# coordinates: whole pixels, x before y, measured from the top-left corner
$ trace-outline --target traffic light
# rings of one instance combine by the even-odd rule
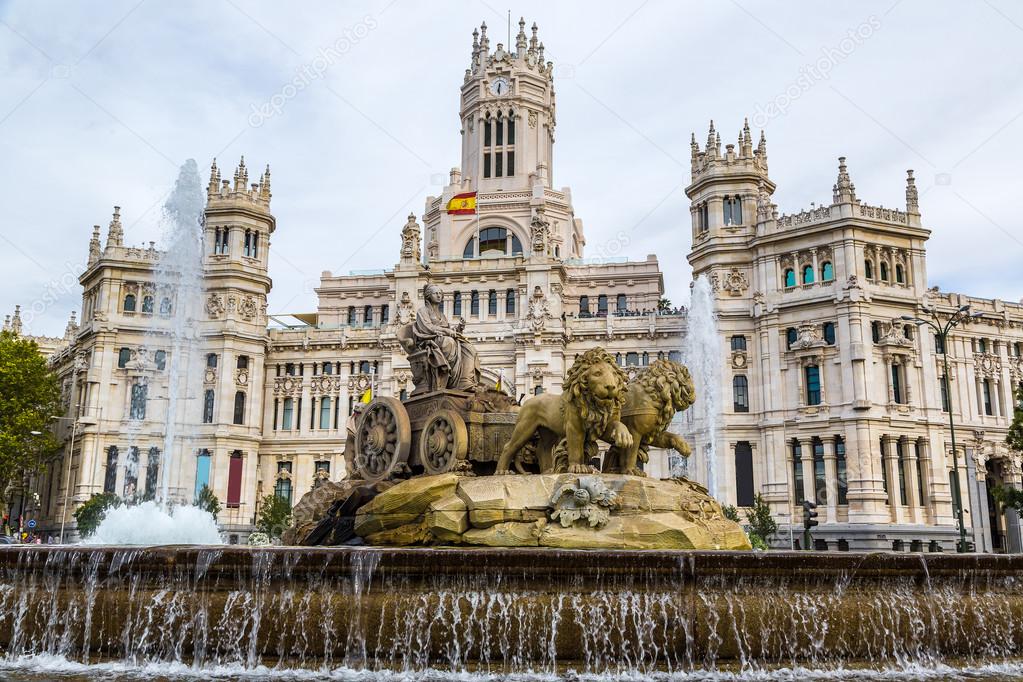
[[[804,500],[802,503],[803,509],[804,541],[805,549],[810,551],[813,547],[810,529],[820,524],[817,520],[818,513],[816,510],[817,504]]]
[[[818,516],[818,512],[816,511],[817,505],[814,503],[805,500],[802,502],[803,510],[803,522],[804,528],[807,532],[812,528],[819,525],[819,522],[816,520]]]

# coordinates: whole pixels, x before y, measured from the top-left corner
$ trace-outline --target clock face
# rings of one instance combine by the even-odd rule
[[[498,96],[502,96],[506,94],[510,91],[510,85],[508,80],[504,77],[500,77],[491,82],[490,87],[491,93]]]

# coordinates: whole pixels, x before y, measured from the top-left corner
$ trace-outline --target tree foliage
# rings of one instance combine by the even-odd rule
[[[1009,447],[1017,452],[1023,452],[1023,385],[1015,393],[1016,402],[1015,402],[1013,418],[1006,437],[1006,442]],[[1023,514],[1023,491],[1011,486],[996,486],[991,491],[993,497],[1005,508],[1012,508]]]
[[[218,498],[208,486],[204,484],[192,505],[207,512],[216,518],[221,510],[221,505]]]
[[[672,308],[672,304],[670,299],[666,298],[660,298],[658,302],[658,312],[664,313],[670,312]]]
[[[292,510],[289,502],[273,494],[263,497],[257,521],[257,528],[272,538],[279,539],[283,533],[291,525]]]
[[[770,538],[776,534],[778,527],[771,513],[770,508],[759,492],[754,499],[754,504],[746,513],[749,530],[748,534],[754,548],[764,549],[768,548]]]
[[[9,491],[13,483],[23,479],[27,473],[39,470],[46,458],[56,452],[60,445],[50,429],[51,417],[60,410],[60,390],[57,377],[48,367],[35,342],[18,336],[11,331],[0,332],[0,506],[6,506]]]
[[[79,534],[83,538],[93,534],[104,518],[109,509],[121,506],[122,500],[116,495],[112,493],[96,493],[73,513]]]
[[[727,504],[722,506],[722,511],[724,516],[728,519],[737,523],[741,523],[741,522],[737,508],[733,505]]]

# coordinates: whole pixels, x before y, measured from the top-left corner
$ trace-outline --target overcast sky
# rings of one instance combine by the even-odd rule
[[[205,0],[201,2],[0,2],[0,257],[4,272],[0,313],[22,304],[31,333],[60,334],[70,311],[80,309],[80,274],[93,224],[108,225],[112,205],[121,205],[128,244],[160,240],[159,210],[183,160],[194,158],[205,168],[214,155],[229,178],[241,154],[254,172],[271,163],[276,227],[270,254],[272,312],[313,311],[320,272],[393,266],[398,257],[400,229],[409,210],[421,215],[425,196],[438,193],[459,156],[458,92],[470,55],[472,28],[485,20],[495,45],[506,38],[506,11],[538,23],[548,58],[556,62],[557,126],[553,174],[555,187],[571,186],[577,215],[584,220],[590,256],[624,232],[624,255],[640,259],[655,252],[665,273],[667,295],[678,303],[688,299],[690,224],[684,189],[690,178],[689,133],[703,142],[712,117],[725,143],[734,142],[744,117],[766,129],[771,176],[778,186],[775,199],[783,213],[830,201],[839,156],[845,155],[858,196],[869,204],[903,208],[905,169],[916,169],[923,222],[933,233],[928,245],[930,285],[1015,302],[1023,293],[1023,239],[1018,222],[1023,96],[1023,5],[1003,0],[960,2],[910,0],[858,3],[630,0],[613,3],[521,2],[509,7],[492,1],[293,3]]]

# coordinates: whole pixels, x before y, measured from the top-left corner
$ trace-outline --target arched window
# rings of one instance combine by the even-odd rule
[[[581,317],[587,317],[590,315],[589,304],[589,297],[586,295],[581,295],[579,301],[579,312]]]
[[[844,441],[843,437],[837,436],[835,440],[836,468],[837,486],[837,503],[840,505],[848,505],[847,493],[848,491],[847,468],[846,453]]]
[[[236,369],[248,369],[249,365],[249,357],[246,355],[239,355],[236,361]]]
[[[518,237],[512,234],[511,239],[511,251],[512,255],[523,255],[523,250],[522,245]]]
[[[807,265],[803,267],[802,274],[802,284],[812,284],[814,281],[814,270],[811,265]]]
[[[873,343],[879,343],[881,335],[880,324],[877,320],[871,322],[871,331],[872,339]]]
[[[805,499],[803,481],[803,470],[801,446],[798,440],[793,439],[792,444],[793,490],[794,488],[795,506],[800,506]]]
[[[896,282],[900,284],[905,284],[905,275],[903,267],[901,264],[896,264],[895,268],[895,272]]]
[[[476,242],[475,237],[470,238],[463,251],[463,259],[470,259],[475,257]]]
[[[787,288],[795,287],[797,283],[796,279],[795,270],[789,268],[784,271],[784,286]]]
[[[204,394],[203,413],[203,424],[211,424],[214,420],[214,398],[215,394],[212,389],[207,389]]]
[[[736,494],[736,505],[740,507],[752,507],[754,503],[754,485],[752,451],[750,443],[746,441],[740,441],[736,443],[734,454],[735,460]]]
[[[821,268],[821,281],[832,281],[834,278],[834,270],[833,266],[831,262],[824,262]]]
[[[389,304],[383,304],[380,308],[380,326],[386,326],[389,320]]]
[[[475,290],[471,291],[470,312],[471,316],[479,316],[480,312],[480,307],[479,292]]]
[[[320,401],[320,422],[319,429],[330,429],[331,405],[331,398],[325,395]]]
[[[138,382],[132,385],[131,392],[131,398],[129,416],[131,420],[144,420],[146,415],[148,387],[145,383]]]
[[[821,392],[820,371],[818,366],[814,365],[810,365],[804,368],[805,385],[806,393],[806,404],[810,406],[821,405]]]
[[[363,313],[363,326],[368,327],[372,326],[373,320],[373,306],[369,305],[365,305]]]
[[[243,255],[247,257],[252,257],[252,230],[246,229],[244,233]]]
[[[462,296],[460,292],[455,292],[453,298],[453,316],[462,316]]]
[[[723,221],[726,226],[731,225],[741,225],[742,221],[742,216],[741,199],[739,195],[727,196],[723,199]]]
[[[116,485],[118,458],[118,446],[110,445],[107,450],[106,467],[104,479],[104,493],[114,494],[116,490]]]
[[[480,230],[480,242],[479,255],[483,256],[489,253],[508,253],[508,232],[505,228],[492,227]]]
[[[165,297],[161,299],[160,308],[160,315],[170,315],[172,310],[172,305],[171,301],[169,297]]]
[[[625,294],[617,294],[616,307],[617,312],[622,313],[627,310],[627,298]]]
[[[357,315],[356,310],[354,306],[349,306],[347,313],[347,324],[350,326],[354,326],[356,323]]]
[[[534,387],[534,396],[542,395],[544,392],[544,388],[540,385],[538,385]]]
[[[234,398],[233,424],[238,425],[243,425],[244,423],[246,393],[242,391],[237,391]]]
[[[869,260],[865,260],[864,264],[865,276],[868,280],[874,278],[874,271],[873,262]]]
[[[639,366],[640,362],[640,357],[638,352],[627,352],[625,358],[626,366]]]
[[[294,399],[290,397],[284,399],[283,404],[282,425],[281,429],[289,430],[293,428]]]
[[[131,358],[131,352],[129,348],[120,348],[118,352],[118,360],[117,364],[118,368],[125,368],[127,364]]]
[[[826,473],[824,457],[824,448],[823,441],[818,437],[813,437],[813,448],[814,487],[817,504],[827,504],[827,494]]]
[[[881,262],[880,267],[880,279],[885,282],[889,282],[889,270],[887,262]]]
[[[598,310],[597,312],[598,316],[606,316],[608,312],[608,299],[606,295],[598,295]]]
[[[369,374],[371,370],[371,365],[369,361],[360,361],[359,366],[359,374]]]
[[[125,473],[122,491],[123,498],[130,498],[134,497],[137,491],[139,463],[139,447],[131,446],[125,464]]]
[[[788,328],[786,331],[786,339],[787,349],[791,349],[792,345],[797,341],[798,337],[798,331],[794,328]]]
[[[208,487],[210,478],[211,460],[211,456],[208,449],[202,449],[197,452],[196,469],[196,476],[194,492],[197,499],[203,487]]]
[[[144,494],[145,499],[150,500],[155,497],[158,482],[160,461],[160,450],[156,447],[150,447],[147,458]]]
[[[496,290],[489,290],[488,295],[488,316],[496,316],[498,307],[498,298]]]
[[[506,292],[506,314],[514,315],[516,311],[516,294],[514,289],[508,289]]]
[[[123,308],[124,312],[136,312],[136,298],[134,294],[127,294],[124,298],[123,304]]]
[[[832,322],[825,322],[823,325],[823,335],[825,343],[829,345],[834,345],[836,340],[835,333],[835,324]]]
[[[142,304],[142,312],[151,314],[154,310],[154,298],[148,295],[144,296]]]
[[[746,376],[742,375],[737,375],[733,377],[733,408],[734,412],[743,413],[749,412],[748,380]]]

